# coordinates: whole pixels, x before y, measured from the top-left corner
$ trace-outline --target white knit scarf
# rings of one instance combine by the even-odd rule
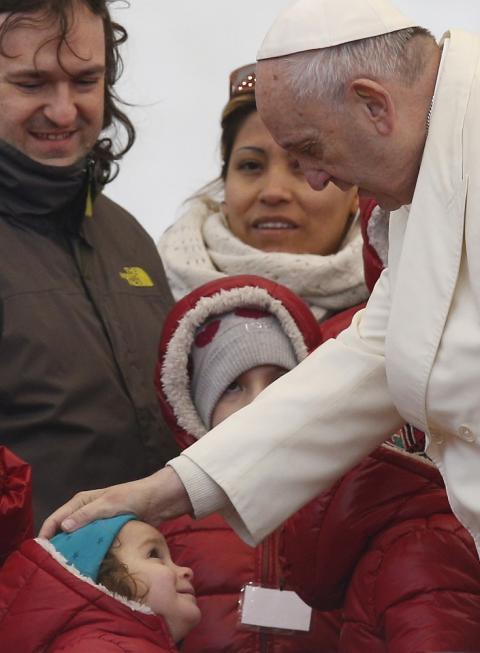
[[[190,201],[187,212],[162,235],[158,246],[172,293],[177,300],[195,288],[209,281],[232,275],[245,274],[258,275],[283,284],[298,295],[308,304],[319,321],[338,311],[351,307],[365,300],[368,295],[364,280],[361,231],[358,218],[354,220],[338,252],[331,255],[297,254],[260,251],[244,243],[231,233],[221,212],[213,210],[209,202],[200,199]]]

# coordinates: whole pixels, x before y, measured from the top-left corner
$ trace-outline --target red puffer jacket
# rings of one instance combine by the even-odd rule
[[[341,479],[332,489],[303,508],[285,525],[283,554],[288,562],[288,581],[309,604],[323,609],[342,608],[343,616],[339,653],[478,653],[480,649],[480,566],[472,538],[451,513],[440,473],[425,459],[384,445]]]
[[[233,652],[252,653],[267,651],[271,653],[334,653],[338,646],[339,617],[337,613],[327,614],[314,613],[311,632],[306,634],[279,634],[266,629],[248,630],[239,626],[238,603],[243,585],[253,582],[269,587],[279,587],[283,584],[279,553],[279,532],[274,533],[258,547],[250,548],[235,534],[220,516],[214,515],[198,521],[185,517],[163,524],[161,530],[165,535],[174,558],[178,564],[188,564],[194,571],[196,593],[202,613],[201,623],[182,643],[182,653],[208,653]],[[239,276],[215,281],[195,290],[180,301],[167,317],[160,344],[160,359],[157,371],[157,385],[159,398],[166,418],[182,449],[206,433],[189,395],[188,355],[195,329],[210,316],[240,307],[256,308],[275,314],[289,337],[300,361],[319,344],[318,324],[307,306],[291,291],[271,281],[251,276]]]
[[[52,556],[53,547],[45,540],[29,540],[10,556],[0,571],[0,650],[5,653],[173,653],[176,649],[162,617],[146,613],[144,608],[138,604],[115,598],[103,588],[74,574],[71,567],[66,568]]]
[[[33,533],[32,498],[31,483],[31,470],[29,465],[20,459],[4,446],[0,446],[0,566],[8,555],[26,539],[32,537]]]

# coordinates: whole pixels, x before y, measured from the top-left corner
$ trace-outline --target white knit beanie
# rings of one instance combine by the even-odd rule
[[[276,365],[289,371],[299,363],[296,357],[290,340],[281,327],[275,316],[256,309],[240,308],[234,311],[217,316],[204,324],[197,330],[190,357],[191,371],[191,393],[194,404],[207,430],[211,427],[211,416],[219,399],[232,382],[245,372],[255,367],[263,365]]]

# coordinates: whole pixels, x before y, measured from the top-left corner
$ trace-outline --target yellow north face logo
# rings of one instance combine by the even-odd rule
[[[124,267],[122,272],[119,273],[121,278],[125,279],[129,285],[137,287],[153,287],[154,283],[148,274],[142,268],[138,267]]]

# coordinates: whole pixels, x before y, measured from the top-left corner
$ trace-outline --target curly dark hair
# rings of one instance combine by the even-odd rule
[[[147,589],[141,587],[141,585],[129,571],[127,566],[118,559],[113,549],[118,546],[118,539],[109,551],[100,565],[97,582],[105,587],[112,592],[120,595],[129,600],[134,600],[142,602],[147,593]]]
[[[0,54],[8,56],[3,47],[3,39],[10,30],[26,22],[31,23],[31,14],[40,13],[42,20],[49,18],[57,22],[59,27],[59,43],[57,51],[60,57],[60,47],[67,42],[69,32],[71,28],[73,11],[77,3],[82,3],[88,7],[92,13],[102,18],[105,36],[106,54],[106,66],[103,129],[113,126],[123,128],[126,134],[126,142],[115,152],[115,144],[111,138],[105,137],[97,141],[92,152],[95,163],[95,179],[102,185],[112,180],[118,172],[118,166],[115,162],[121,158],[132,146],[135,140],[135,129],[129,118],[119,107],[120,100],[113,89],[123,71],[123,64],[119,48],[128,38],[125,28],[112,20],[109,9],[110,5],[119,0],[0,0],[0,14],[8,14],[0,29]],[[128,0],[123,0],[124,4],[128,5]]]

